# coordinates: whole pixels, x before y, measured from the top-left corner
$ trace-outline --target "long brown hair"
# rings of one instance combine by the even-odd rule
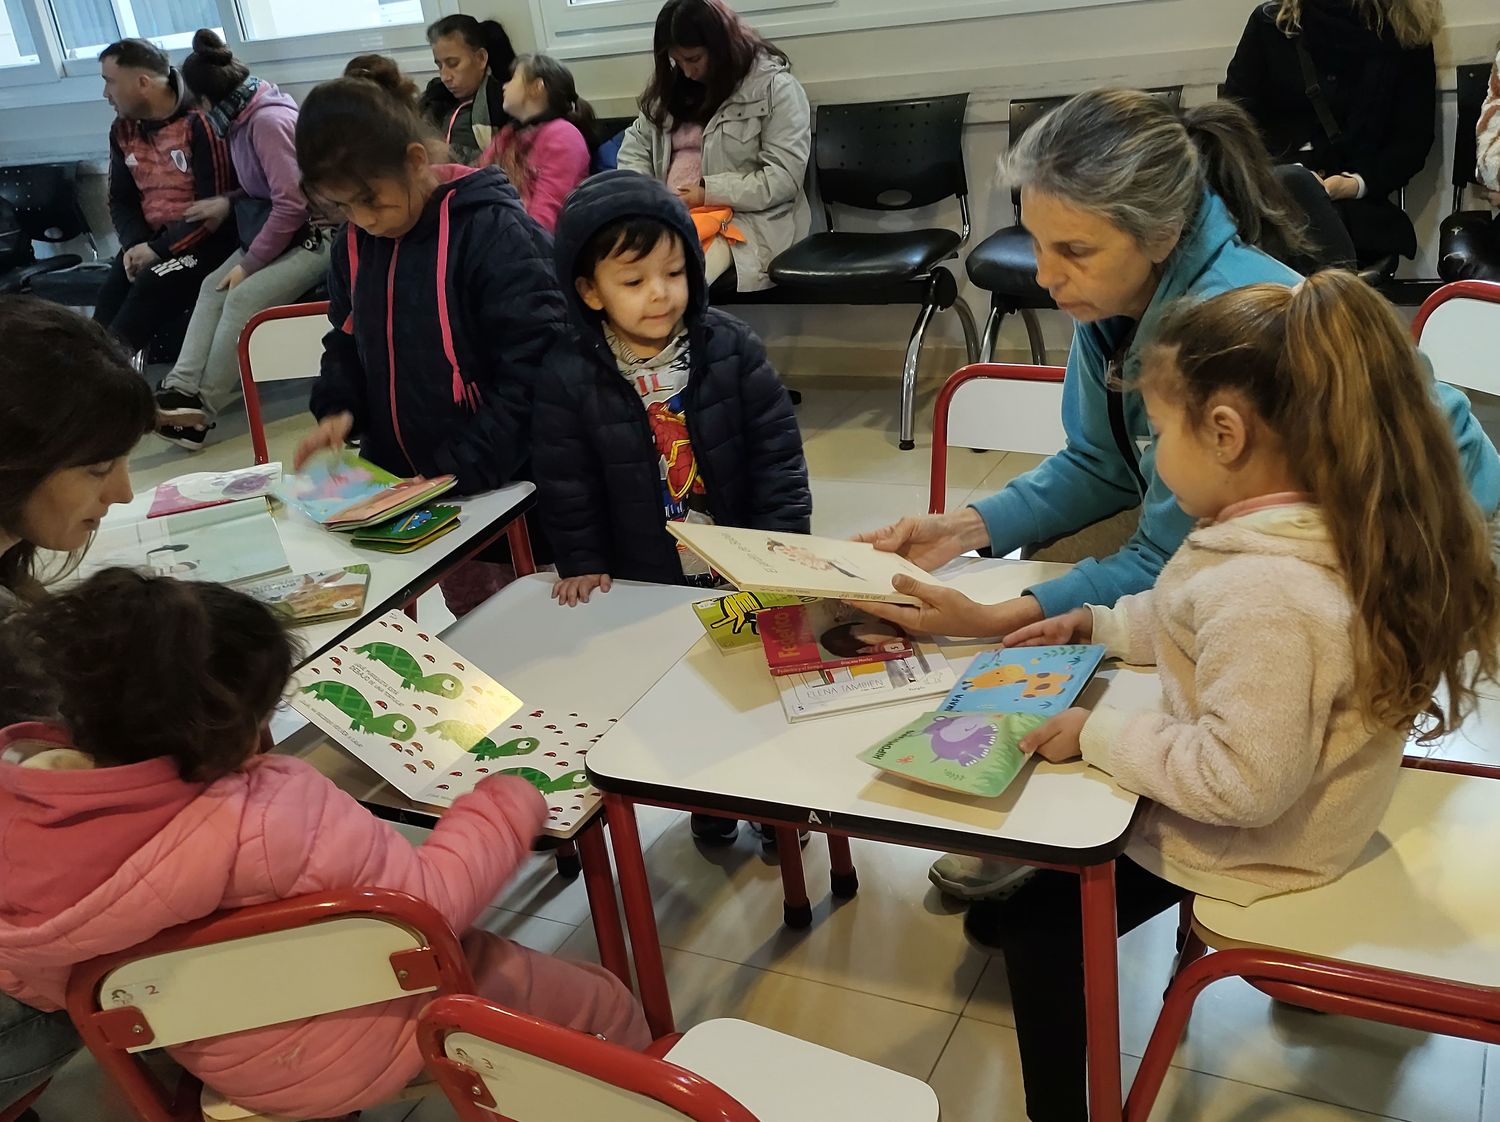
[[[143,436],[154,430],[156,410],[146,382],[132,369],[121,348],[98,324],[58,305],[30,297],[0,297],[0,339],[4,339],[5,353],[0,359],[0,531],[21,541],[0,554],[0,587],[26,600],[38,597],[42,586],[36,570],[36,545],[25,540],[22,514],[29,499],[51,475],[69,468],[110,462],[127,456]]]
[[[1431,393],[1431,375],[1390,306],[1374,290],[1349,272],[1329,269],[1290,288],[1266,283],[1235,290],[1194,305],[1179,305],[1166,315],[1144,367],[1146,377],[1183,396],[1190,420],[1200,418],[1213,396],[1227,390],[1243,396],[1282,442],[1292,470],[1317,498],[1356,608],[1355,662],[1359,669],[1357,703],[1370,720],[1419,735],[1425,744],[1455,729],[1474,708],[1476,681],[1493,678],[1500,667],[1500,590],[1485,521],[1469,494],[1451,431]],[[1446,686],[1446,708],[1434,698]]]
[[[722,0],[667,0],[656,19],[653,42],[653,74],[638,104],[644,116],[658,129],[685,122],[706,124],[751,71],[758,55],[765,54],[789,64],[786,53],[763,38]],[[669,55],[672,48],[704,48],[709,60],[706,83],[693,82],[680,72]]]
[[[1370,28],[1378,33],[1388,26],[1401,46],[1409,50],[1430,46],[1443,25],[1441,0],[1348,0],[1351,7],[1361,14]],[[1301,12],[1304,0],[1280,0],[1276,16],[1276,25],[1289,35],[1301,31]]]

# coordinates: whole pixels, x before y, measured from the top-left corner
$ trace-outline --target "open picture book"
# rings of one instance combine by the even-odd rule
[[[287,572],[290,568],[277,527],[263,498],[154,518],[142,518],[116,522],[106,519],[78,572],[83,576],[115,565],[133,568],[155,575],[234,584]]]
[[[488,775],[512,774],[534,785],[549,803],[545,829],[566,834],[589,813],[600,796],[587,779],[584,762],[588,752],[614,722],[583,709],[565,711],[531,707],[397,610],[374,621],[302,668],[295,678],[290,704],[333,740],[411,800],[446,807]]]
[[[330,530],[358,530],[387,521],[430,501],[454,487],[455,478],[448,475],[431,478],[401,479],[362,459],[351,450],[318,454],[306,462],[297,474],[285,477],[275,492],[278,497]]]
[[[914,604],[916,598],[894,591],[891,580],[897,575],[906,575],[927,583],[943,583],[897,554],[881,552],[869,544],[804,535],[683,522],[668,522],[667,529],[687,547],[742,591],[798,596]]]
[[[156,518],[183,512],[209,508],[270,495],[282,479],[282,466],[279,462],[223,472],[204,472],[185,475],[159,484],[155,489],[147,518]]]

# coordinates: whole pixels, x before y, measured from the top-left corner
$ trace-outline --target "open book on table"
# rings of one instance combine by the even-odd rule
[[[83,576],[113,566],[125,566],[157,575],[233,584],[286,572],[290,569],[277,526],[263,498],[155,518],[143,518],[115,523],[107,521],[98,533],[79,571]]]

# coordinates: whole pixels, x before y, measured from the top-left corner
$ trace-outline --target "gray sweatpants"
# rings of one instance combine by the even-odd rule
[[[244,257],[238,249],[204,279],[176,365],[163,381],[162,388],[200,395],[209,421],[241,395],[237,343],[246,324],[255,315],[271,307],[292,303],[314,286],[327,273],[328,251],[326,242],[318,252],[297,245],[257,272],[252,274],[230,291],[217,291],[217,286]]]

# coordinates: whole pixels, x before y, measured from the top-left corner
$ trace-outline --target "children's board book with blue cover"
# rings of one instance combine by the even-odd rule
[[[296,475],[285,477],[275,491],[276,496],[327,528],[343,530],[362,529],[393,518],[451,489],[456,480],[451,475],[403,480],[364,460],[351,450],[319,454],[308,460]]]
[[[1027,759],[1018,746],[1023,737],[1049,719],[1036,713],[928,713],[864,752],[858,757],[882,770],[916,782],[983,797],[999,796],[1019,774]]]
[[[1096,645],[1071,645],[1065,646],[998,649],[980,653],[939,707],[940,712],[1029,713],[1052,716],[1070,707],[1084,688],[1104,657],[1105,647]]]
[[[375,620],[297,671],[290,705],[409,799],[445,807],[489,775],[512,775],[528,781],[542,793],[547,803],[546,832],[566,836],[589,816],[601,796],[587,779],[587,753],[616,721],[587,709],[588,698],[564,711],[527,703],[397,610]]]

